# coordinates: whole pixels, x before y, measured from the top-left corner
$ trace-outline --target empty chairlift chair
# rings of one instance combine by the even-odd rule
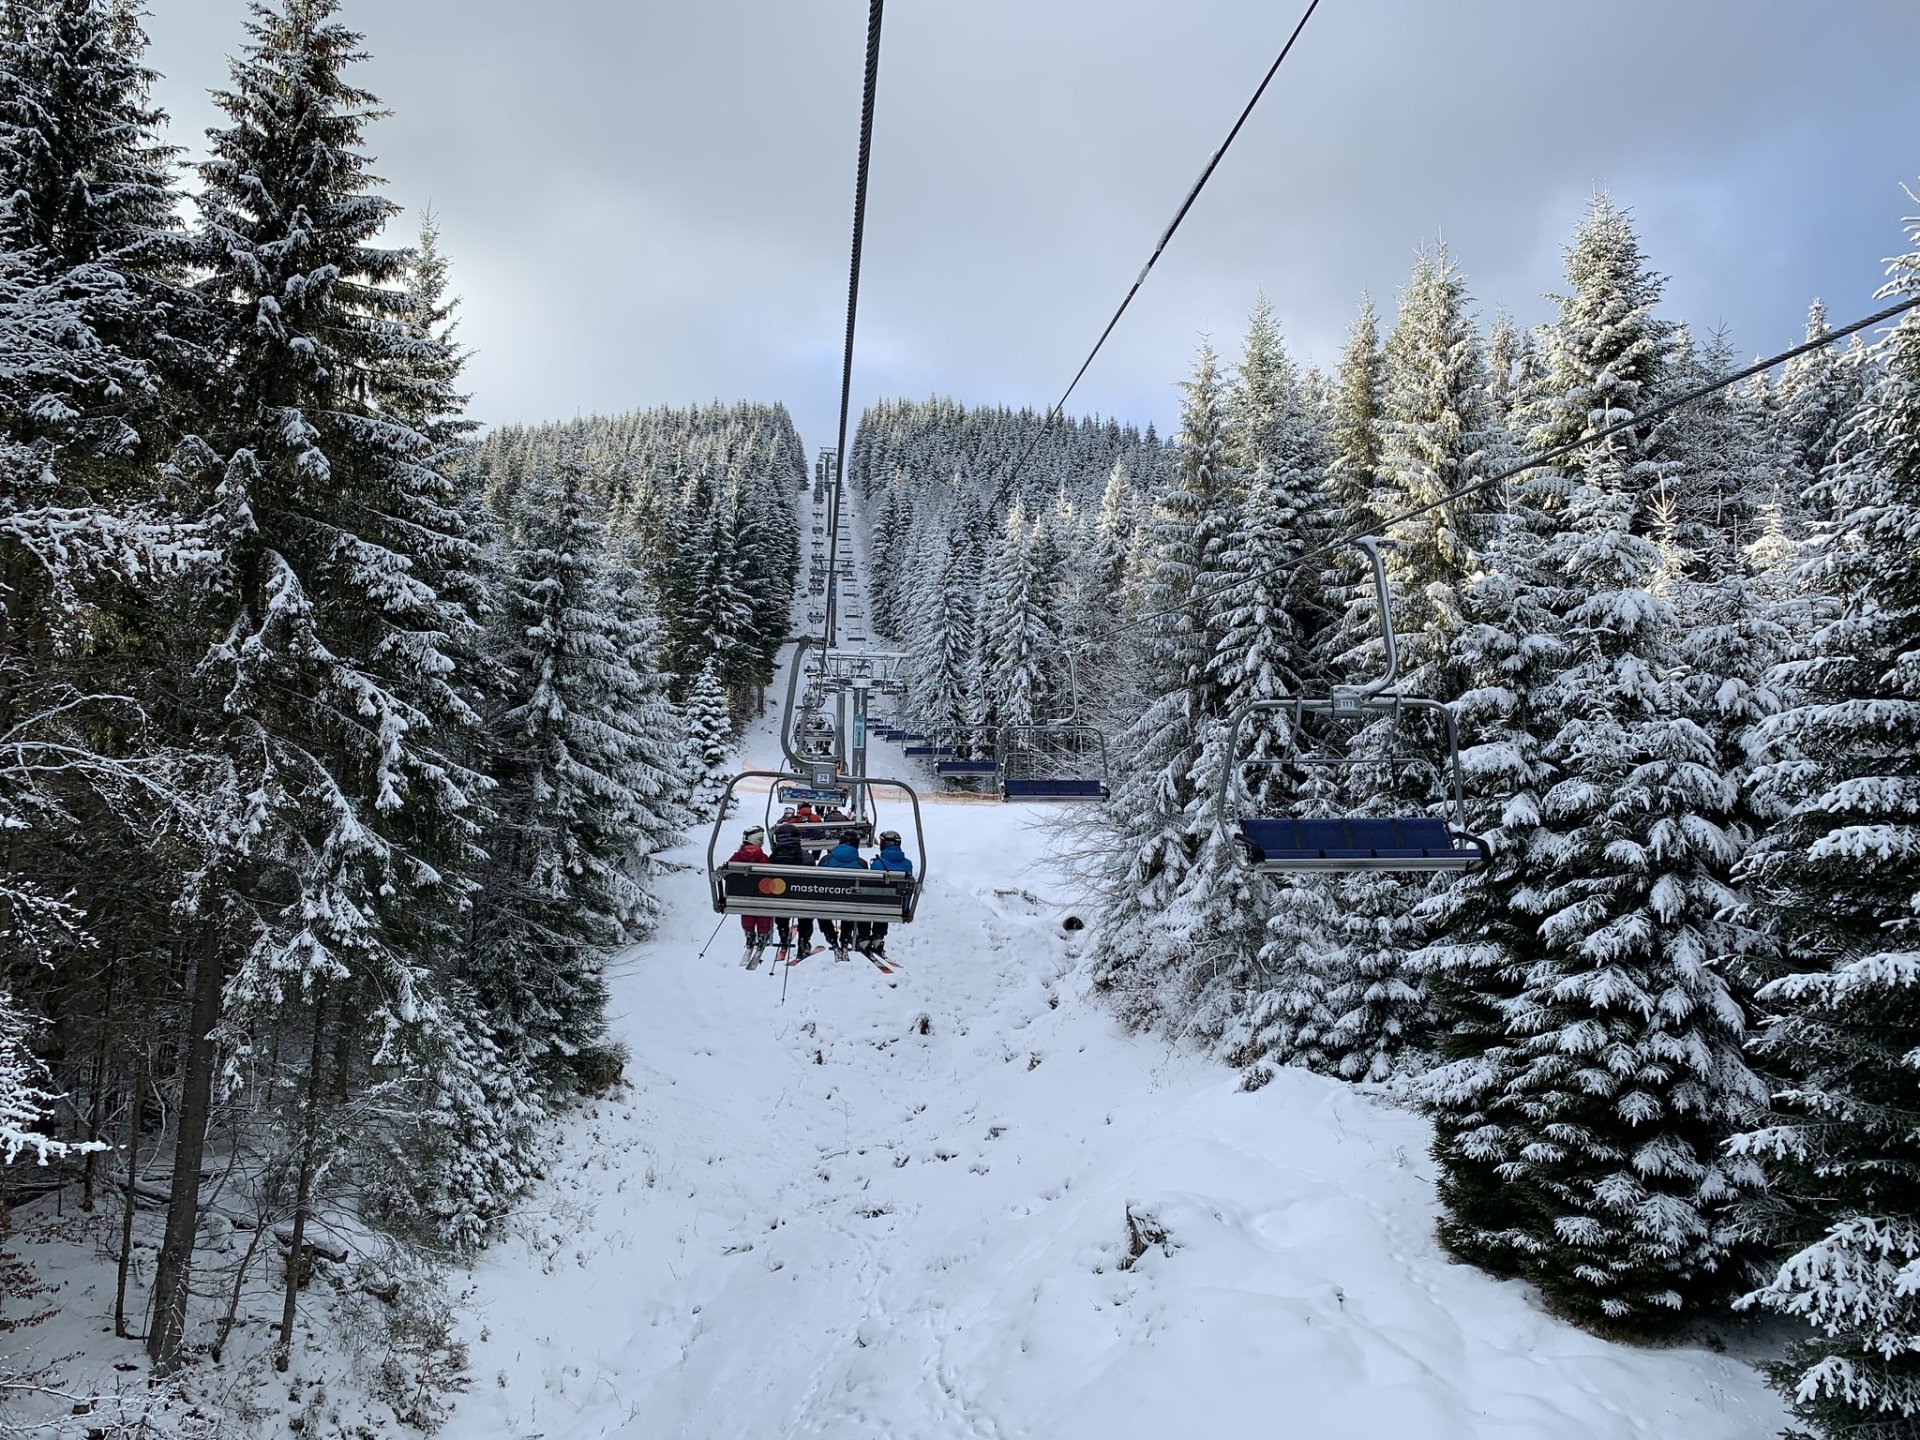
[[[1001,772],[997,760],[990,758],[953,758],[938,761],[935,767],[936,773],[943,777],[995,777]]]
[[[1105,735],[1098,727],[1075,723],[1003,727],[999,737],[998,760],[1002,798],[1006,801],[1100,801],[1108,798],[1110,766]]]
[[[961,780],[998,777],[1000,770],[995,732],[983,729],[962,731],[955,736],[953,743],[927,746],[929,757],[935,760],[934,770],[941,779]]]
[[[1309,716],[1358,722],[1385,715],[1397,722],[1410,712],[1428,714],[1439,720],[1446,750],[1444,766],[1435,765],[1449,794],[1446,817],[1427,814],[1314,818],[1283,816],[1241,816],[1238,823],[1244,858],[1258,872],[1268,874],[1344,872],[1472,872],[1490,862],[1490,847],[1464,827],[1464,799],[1456,725],[1450,708],[1435,700],[1394,691],[1399,663],[1379,542],[1369,536],[1359,542],[1371,564],[1387,662],[1386,675],[1366,687],[1337,687],[1327,696],[1256,702],[1242,706],[1231,720],[1227,743],[1236,757],[1247,720],[1257,712],[1287,715],[1295,752],[1268,764],[1352,766],[1351,756],[1317,757],[1300,753],[1303,724]],[[1216,813],[1225,821],[1230,789],[1245,763],[1223,768],[1216,799]],[[1425,757],[1382,757],[1383,766]]]

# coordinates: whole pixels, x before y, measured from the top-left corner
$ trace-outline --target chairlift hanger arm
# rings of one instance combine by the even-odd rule
[[[1377,609],[1385,650],[1385,673],[1365,689],[1366,695],[1376,695],[1389,690],[1398,679],[1399,663],[1396,635],[1393,627],[1388,584],[1381,550],[1394,542],[1370,535],[1358,538],[1354,544],[1368,556],[1375,589]]]

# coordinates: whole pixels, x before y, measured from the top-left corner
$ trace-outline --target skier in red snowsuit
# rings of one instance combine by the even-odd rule
[[[727,863],[768,863],[768,853],[762,848],[765,837],[764,827],[754,825],[744,831],[740,848],[728,859]],[[772,932],[772,918],[765,916],[743,915],[740,918],[749,951],[756,952],[768,945]]]

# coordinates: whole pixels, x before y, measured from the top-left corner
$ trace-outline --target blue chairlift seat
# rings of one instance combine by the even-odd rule
[[[1108,786],[1097,779],[1007,777],[1002,786],[1003,798],[1008,801],[1058,801],[1103,800],[1108,798]]]
[[[999,774],[999,765],[991,759],[945,759],[938,762],[935,767],[937,774],[944,776],[995,776]]]
[[[907,731],[903,731],[896,737],[900,740],[912,744],[927,744],[928,737],[923,734]]]
[[[940,759],[946,757],[952,757],[955,753],[954,747],[935,743],[907,744],[904,751],[908,757]]]
[[[1491,858],[1484,844],[1450,831],[1445,819],[1430,817],[1361,817],[1310,819],[1243,817],[1240,834],[1256,870],[1265,873],[1376,871],[1461,872],[1480,869]]]

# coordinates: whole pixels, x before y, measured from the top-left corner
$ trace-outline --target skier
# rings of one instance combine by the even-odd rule
[[[815,824],[819,822],[821,817],[814,809],[810,802],[802,802],[794,816],[795,824]]]
[[[805,867],[817,863],[801,844],[798,830],[791,823],[781,823],[774,828],[771,863]],[[777,959],[803,959],[811,952],[815,921],[812,917],[797,917],[798,950],[796,955],[790,956],[793,929],[789,917],[781,916],[775,920],[778,933]],[[828,944],[833,946],[838,941],[833,921],[820,920],[821,933]]]
[[[885,829],[878,837],[879,852],[868,867],[873,870],[913,875],[913,863],[904,853],[899,832]],[[890,924],[884,921],[867,922],[861,927],[867,932],[858,948],[871,958],[885,959],[885,940]]]
[[[771,937],[772,919],[766,916],[742,915],[741,920],[747,947],[741,963],[748,969],[757,968]],[[757,824],[744,829],[741,847],[728,859],[727,863],[768,863],[769,857],[763,846],[766,836],[765,829]]]
[[[819,861],[820,868],[849,869],[868,869],[867,863],[860,857],[857,847],[858,832],[852,829],[841,831],[833,849]],[[834,946],[836,960],[848,960],[848,945],[850,941],[865,954],[864,948],[868,926],[865,921],[841,921],[837,939],[830,939]],[[827,922],[823,921],[822,927],[824,932]]]

